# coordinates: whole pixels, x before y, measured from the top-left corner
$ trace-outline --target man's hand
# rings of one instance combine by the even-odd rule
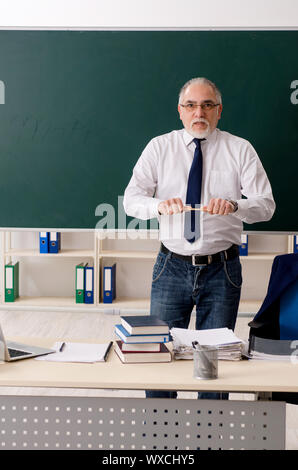
[[[216,214],[219,215],[227,215],[235,212],[235,208],[234,205],[225,199],[218,198],[214,198],[209,201],[208,205],[196,210],[201,210],[208,213],[212,215]],[[189,206],[184,206],[180,198],[173,198],[160,202],[158,206],[158,210],[161,215],[169,215],[181,213],[181,212],[191,210]]]
[[[179,198],[173,198],[160,202],[158,206],[158,210],[161,215],[170,215],[179,213],[183,212],[184,208],[184,206],[181,199]]]
[[[217,198],[212,198],[209,202],[208,206],[205,206],[201,209],[205,212],[207,212],[212,215],[216,214],[221,215],[227,215],[235,212],[235,206],[225,199]]]

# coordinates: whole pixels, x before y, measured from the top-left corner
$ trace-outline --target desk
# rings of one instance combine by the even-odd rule
[[[242,449],[283,449],[285,444],[285,403],[265,401],[199,400],[185,399],[181,400],[109,397],[92,398],[88,397],[2,396],[0,405],[2,434],[0,438],[0,448],[97,449]],[[298,364],[263,361],[219,361],[219,379],[201,382],[192,378],[193,361],[182,360],[158,364],[122,364],[113,350],[106,363],[83,364],[46,362],[30,359],[0,365],[0,386],[22,387],[73,388],[127,390],[144,390],[149,389],[194,391],[203,390],[241,392],[298,392]],[[30,338],[27,343],[50,346],[55,340]],[[26,338],[16,338],[25,343]]]

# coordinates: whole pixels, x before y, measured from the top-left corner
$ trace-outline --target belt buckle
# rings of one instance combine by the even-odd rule
[[[202,263],[198,264],[195,259],[197,255],[192,255],[192,265],[194,266],[198,266],[198,267],[202,266],[206,266],[211,263],[212,259],[212,255],[208,255],[208,262],[206,263]]]

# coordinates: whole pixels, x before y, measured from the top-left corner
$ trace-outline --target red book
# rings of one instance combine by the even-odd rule
[[[171,353],[165,344],[163,343],[160,344],[160,351],[144,351],[140,352],[132,351],[122,351],[122,341],[116,341],[114,348],[115,352],[123,363],[145,363],[166,362],[170,362],[172,357]]]

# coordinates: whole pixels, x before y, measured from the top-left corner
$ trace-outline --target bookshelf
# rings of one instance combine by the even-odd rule
[[[96,241],[92,230],[79,231],[60,230],[62,238],[61,249],[58,253],[40,253],[39,248],[39,230],[26,229],[19,230],[14,229],[1,231],[1,271],[2,275],[1,286],[1,303],[0,307],[3,309],[20,309],[63,310],[74,309],[79,311],[94,308],[97,304],[75,304],[75,266],[85,260],[91,262],[94,267],[94,289],[95,299],[97,295],[97,285],[98,259],[96,255]],[[4,274],[5,264],[11,261],[20,261],[20,286],[22,286],[22,264],[26,267],[25,275],[28,274],[32,284],[40,285],[38,277],[43,278],[49,277],[52,284],[54,282],[53,277],[57,276],[57,284],[61,285],[63,281],[59,275],[62,266],[68,264],[69,277],[72,278],[73,289],[67,289],[67,295],[62,295],[63,288],[59,290],[58,295],[47,295],[47,293],[38,295],[27,294],[28,286],[24,286],[20,293],[20,297],[14,302],[10,303],[4,301],[5,283]],[[63,235],[76,234],[79,241],[78,247],[69,245],[68,247],[63,246]],[[80,238],[86,238],[87,235],[88,241],[85,246],[81,243]],[[51,269],[49,273],[49,265]]]
[[[149,299],[151,282],[151,273],[160,244],[158,230],[140,230],[136,231],[122,230],[77,230],[73,229],[56,230],[61,232],[61,251],[56,254],[52,253],[40,254],[39,249],[39,229],[6,229],[1,232],[1,286],[0,309],[11,310],[61,310],[103,312],[111,314],[148,312],[150,305]],[[240,256],[244,274],[244,295],[242,295],[239,312],[243,314],[256,312],[260,306],[267,289],[269,275],[274,257],[280,254],[293,252],[294,236],[280,233],[273,234],[248,233],[248,256]],[[75,266],[84,261],[90,261],[94,267],[94,304],[75,304]],[[4,282],[5,264],[11,261],[20,261],[20,297],[14,302],[4,302],[5,287]],[[112,304],[104,304],[100,297],[103,267],[115,262],[121,267],[117,272],[117,297]],[[51,284],[55,291],[55,282],[60,289],[58,293],[49,293],[43,290],[31,293],[32,284],[38,289],[41,279],[48,276],[51,280]],[[255,273],[259,271],[261,266],[266,272],[262,281],[261,292],[255,294],[255,286],[261,282],[255,279]],[[24,284],[22,275],[31,279]],[[65,272],[65,277],[59,279],[59,272]],[[63,292],[64,278],[67,289]],[[21,274],[23,263],[25,274]],[[50,263],[50,270],[45,263]]]

